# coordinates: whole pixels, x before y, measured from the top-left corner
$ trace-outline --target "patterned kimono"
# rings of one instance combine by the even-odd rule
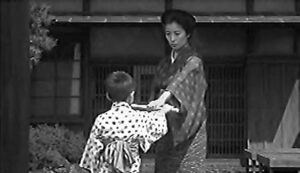
[[[177,51],[177,57],[174,62],[171,62],[171,57],[162,60],[158,66],[157,73],[153,83],[153,92],[156,97],[165,90],[169,91],[173,94],[168,103],[180,109],[180,113],[171,112],[167,114],[167,118],[169,131],[156,145],[156,173],[195,172],[205,172],[204,163],[203,163],[206,156],[206,129],[205,125],[206,119],[204,100],[207,85],[201,59],[198,57],[196,52],[187,43],[184,47]]]
[[[165,115],[162,111],[152,111],[150,112],[133,110],[129,104],[125,102],[115,102],[109,111],[99,115],[96,119],[93,126],[82,157],[79,165],[93,173],[139,173],[140,171],[141,160],[139,154],[139,146],[145,152],[149,149],[151,144],[167,133],[167,127]]]

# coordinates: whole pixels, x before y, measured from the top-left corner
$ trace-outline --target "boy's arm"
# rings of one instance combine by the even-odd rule
[[[99,164],[100,155],[99,155],[104,148],[104,146],[99,137],[101,134],[101,123],[98,117],[97,117],[93,125],[88,139],[83,153],[82,156],[79,166],[89,170],[91,170],[95,168],[97,168],[98,162]]]
[[[152,143],[153,143],[159,139],[164,135],[166,134],[168,130],[167,127],[167,122],[165,114],[166,113],[162,110],[159,110],[155,111],[139,111],[143,118],[143,125],[144,127],[142,135],[142,140],[140,144],[141,147],[144,152],[148,151]]]
[[[168,111],[179,112],[179,109],[167,104],[163,105],[162,107],[156,108],[152,108],[147,105],[131,104],[131,106],[133,109],[145,111],[156,111],[161,110],[165,113],[170,112]]]

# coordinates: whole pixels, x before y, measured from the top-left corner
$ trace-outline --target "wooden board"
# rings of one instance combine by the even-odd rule
[[[300,170],[300,153],[298,150],[298,153],[282,153],[278,152],[266,153],[259,153],[257,154],[257,158],[258,162],[259,162],[265,166],[266,166],[269,168],[299,168]]]

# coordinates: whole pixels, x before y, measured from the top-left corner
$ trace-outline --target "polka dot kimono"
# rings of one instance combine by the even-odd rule
[[[150,112],[144,111],[139,111],[132,109],[128,103],[124,102],[114,102],[110,110],[98,116],[95,121],[85,148],[82,158],[80,162],[80,166],[89,170],[93,173],[106,173],[123,172],[138,173],[140,170],[140,166],[141,162],[138,151],[139,146],[145,152],[150,148],[151,144],[167,133],[167,127],[165,115],[162,111],[154,111]]]

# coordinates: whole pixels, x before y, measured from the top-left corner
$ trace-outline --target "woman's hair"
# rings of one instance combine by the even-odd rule
[[[161,22],[163,26],[164,26],[171,23],[175,22],[183,27],[187,34],[192,35],[192,33],[196,24],[196,21],[194,17],[189,13],[185,11],[177,9],[169,9],[171,10],[167,10],[162,14],[161,18]]]
[[[112,73],[107,76],[105,83],[106,90],[108,94],[108,95],[112,101],[125,101],[130,94],[131,92],[135,90],[135,83],[132,77],[127,73],[123,71],[116,71]]]

